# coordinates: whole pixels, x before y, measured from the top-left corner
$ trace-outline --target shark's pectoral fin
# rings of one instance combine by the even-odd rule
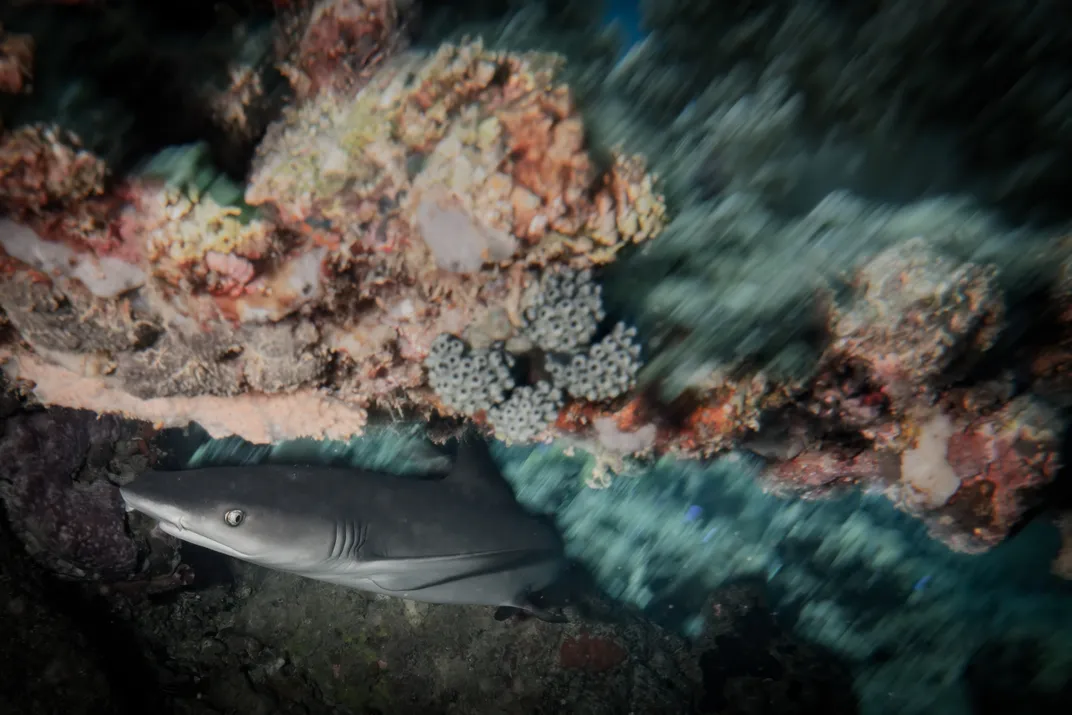
[[[368,577],[376,586],[384,591],[401,593],[421,590],[472,577],[515,569],[530,563],[537,563],[547,558],[548,554],[526,550],[507,550],[444,556],[385,560],[374,569],[376,573]]]

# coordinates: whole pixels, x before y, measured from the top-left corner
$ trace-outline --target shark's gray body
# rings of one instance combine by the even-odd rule
[[[562,539],[553,525],[524,511],[482,446],[463,442],[450,473],[439,479],[416,478],[370,471],[331,467],[266,465],[209,468],[174,472],[149,471],[121,490],[128,507],[158,520],[162,530],[176,537],[249,562],[356,589],[434,603],[475,604],[532,609],[527,597],[555,582],[565,562]],[[227,514],[241,513],[241,524],[229,525]]]

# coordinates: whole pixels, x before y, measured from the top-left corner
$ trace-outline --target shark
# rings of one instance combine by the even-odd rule
[[[495,606],[499,621],[521,611],[555,623],[566,619],[537,605],[532,596],[557,583],[566,566],[564,541],[552,522],[523,508],[480,439],[461,441],[455,458],[443,473],[408,475],[338,466],[263,464],[145,472],[120,490],[128,511],[138,511],[157,521],[159,529],[173,537],[250,563],[353,589],[431,603]]]

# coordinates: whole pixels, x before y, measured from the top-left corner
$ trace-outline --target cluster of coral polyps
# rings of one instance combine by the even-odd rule
[[[524,297],[550,265],[582,270],[611,261],[622,246],[656,236],[665,222],[665,208],[639,158],[618,155],[600,170],[587,152],[581,120],[567,87],[554,78],[562,60],[552,55],[491,52],[474,43],[444,46],[434,53],[408,52],[383,60],[357,90],[341,91],[329,81],[283,115],[260,145],[243,202],[190,177],[155,180],[143,172],[102,190],[96,166],[69,137],[38,126],[10,133],[0,142],[0,198],[12,219],[0,223],[0,305],[19,339],[5,348],[9,373],[30,383],[44,402],[111,412],[169,425],[196,420],[216,435],[237,434],[260,443],[301,436],[343,437],[360,431],[370,407],[444,411],[428,385],[423,363],[439,334],[455,334],[476,350],[516,336],[523,325]],[[95,206],[81,233],[71,218],[87,214],[84,206]]]
[[[1001,541],[1018,522],[1034,496],[1057,476],[1065,422],[1060,412],[1029,391],[1017,393],[1012,382],[981,383],[969,388],[949,386],[992,347],[1002,326],[1003,300],[992,269],[939,257],[921,241],[915,240],[880,253],[859,272],[855,297],[832,311],[830,325],[832,340],[823,369],[804,404],[814,439],[804,439],[795,453],[776,463],[769,472],[777,489],[823,493],[846,482],[882,491],[902,509],[922,518],[933,534],[955,549],[972,552],[986,549]]]

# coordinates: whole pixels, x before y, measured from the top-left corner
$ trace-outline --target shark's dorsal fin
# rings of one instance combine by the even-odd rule
[[[502,474],[491,454],[488,444],[484,439],[474,436],[467,436],[459,439],[456,455],[450,470],[446,477],[446,482],[454,489],[471,499],[488,503],[517,505],[516,495]]]

